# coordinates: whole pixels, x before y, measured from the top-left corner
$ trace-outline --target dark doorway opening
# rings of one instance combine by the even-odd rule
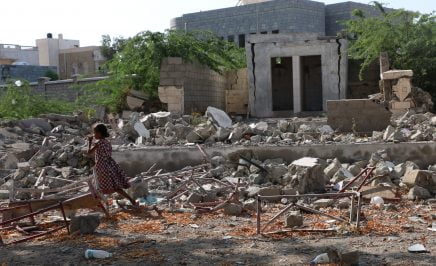
[[[293,78],[292,57],[284,57],[280,58],[278,57],[276,58],[272,58],[271,61],[272,85],[273,107],[273,111],[291,111],[294,109],[293,104]]]
[[[322,79],[321,56],[303,56],[302,59],[302,77],[303,105],[303,111],[323,111],[323,102]]]

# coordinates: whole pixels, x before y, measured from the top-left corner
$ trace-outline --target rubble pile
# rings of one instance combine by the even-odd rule
[[[183,145],[191,143],[201,143],[211,145],[222,145],[226,144],[239,145],[298,145],[344,143],[428,141],[436,140],[436,116],[431,113],[420,114],[410,111],[400,117],[393,120],[391,125],[383,132],[373,132],[372,136],[363,136],[359,134],[335,132],[331,127],[321,120],[314,122],[308,120],[296,118],[287,120],[251,121],[242,121],[242,118],[235,118],[237,122],[232,124],[231,120],[225,113],[221,111],[226,120],[224,124],[217,123],[214,117],[210,115],[202,117],[187,115],[180,115],[167,112],[162,112],[145,115],[135,113],[131,114],[129,120],[119,122],[117,128],[119,135],[124,141],[119,144],[130,146],[134,143],[138,146],[165,145]]]
[[[90,133],[90,121],[82,115],[69,116],[59,115],[47,115],[40,118],[2,122],[0,129],[0,170],[1,168],[0,183],[0,198],[5,199],[9,197],[9,191],[12,186],[20,188],[50,189],[67,185],[91,174],[91,159],[85,154],[86,144],[86,135]],[[24,192],[15,194],[16,199],[24,200],[34,198],[31,192]]]

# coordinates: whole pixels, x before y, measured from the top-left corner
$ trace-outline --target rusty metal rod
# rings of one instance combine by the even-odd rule
[[[47,235],[61,230],[67,227],[63,226],[61,226],[61,227],[50,230],[49,231],[34,235],[30,236],[26,238],[15,241],[9,243],[3,244],[6,245],[11,245],[25,242],[29,240],[41,237],[45,235]]]
[[[356,195],[357,192],[349,192],[345,193],[333,193],[317,194],[313,194],[293,195],[285,195],[265,196],[258,196],[262,199],[268,199],[287,198],[297,198],[295,199],[304,198],[311,198],[309,197],[318,198],[332,198],[336,197],[341,198],[350,197],[348,196]]]
[[[347,223],[347,221],[339,217],[334,216],[308,207],[297,204],[295,204],[295,206],[303,210],[317,214],[325,216],[338,221]]]
[[[257,213],[257,234],[260,235],[261,233],[261,199],[259,195],[257,197],[257,205],[256,209]]]
[[[56,204],[43,209],[37,211],[29,214],[24,215],[19,217],[13,218],[12,219],[0,222],[0,226],[21,220],[27,218],[52,210],[59,208],[60,204],[58,203]]]
[[[276,215],[267,222],[261,230],[261,231],[265,231],[268,226],[274,221],[277,219],[287,211],[294,206],[296,206],[292,203],[291,203]]]

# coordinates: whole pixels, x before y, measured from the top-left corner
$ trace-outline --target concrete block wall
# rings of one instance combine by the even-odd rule
[[[355,17],[352,14],[354,10],[358,9],[362,10],[367,17],[373,17],[381,15],[381,11],[371,5],[353,2],[348,1],[348,2],[326,5],[325,12],[326,15],[325,18],[326,36],[336,36],[338,32],[339,32],[345,28],[342,24],[343,21],[352,19]],[[386,9],[386,11],[391,11],[394,9]]]
[[[188,30],[209,30],[226,39],[232,34],[237,43],[239,34],[248,34],[265,32],[272,33],[272,31],[278,30],[282,33],[293,33],[306,32],[317,33],[321,35],[325,35],[325,7],[323,3],[306,0],[275,0],[261,3],[214,10],[183,15],[183,16],[172,20],[171,25],[173,29]]]
[[[246,114],[248,111],[249,94],[248,89],[248,68],[238,70],[226,72],[227,83],[226,98],[226,112],[234,114]]]
[[[164,91],[168,89],[168,87],[176,87],[183,90],[183,113],[188,114],[194,112],[205,112],[208,106],[212,106],[221,109],[225,109],[225,92],[227,84],[226,77],[206,67],[196,63],[185,62],[180,58],[165,58],[161,64],[160,81],[159,91]],[[165,102],[163,95],[160,95],[161,100]]]
[[[84,94],[86,89],[86,85],[95,83],[102,80],[106,79],[108,77],[99,77],[97,78],[88,78],[79,80],[75,79],[62,80],[58,81],[47,81],[42,78],[36,83],[31,83],[30,85],[34,92],[49,99],[56,99],[65,101],[72,102],[76,101],[79,96]]]
[[[57,73],[57,68],[53,66],[47,66],[25,65],[0,65],[0,85],[6,83],[7,79],[22,79],[26,80],[30,82],[35,82],[41,77],[46,75],[46,72],[50,70]]]

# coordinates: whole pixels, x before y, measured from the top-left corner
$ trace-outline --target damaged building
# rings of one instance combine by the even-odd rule
[[[351,19],[353,10],[360,9],[370,16],[377,16],[381,13],[372,6],[353,2],[346,2],[330,5],[314,1],[298,0],[273,0],[269,1],[240,1],[242,5],[234,7],[189,14],[173,19],[170,28],[189,31],[200,30],[210,30],[222,38],[245,48],[247,57],[246,85],[237,91],[231,89],[227,78],[212,74],[202,73],[194,78],[206,75],[209,81],[199,84],[211,88],[211,92],[192,94],[192,85],[184,86],[182,95],[180,80],[171,82],[167,77],[173,77],[164,71],[168,68],[164,63],[161,73],[161,100],[165,102],[172,101],[169,106],[177,105],[176,109],[186,113],[194,110],[204,112],[205,107],[192,108],[189,101],[202,102],[223,109],[232,114],[234,109],[227,107],[235,103],[245,103],[245,106],[239,105],[236,109],[238,114],[248,114],[253,117],[283,117],[304,112],[322,112],[327,110],[327,101],[344,99],[351,95],[348,91],[348,73],[347,40],[338,36],[343,27],[341,21]],[[167,97],[169,90],[173,90],[177,97]],[[237,100],[232,99],[229,95],[238,95]],[[379,85],[374,81],[375,89]],[[364,89],[372,92],[373,88]]]

